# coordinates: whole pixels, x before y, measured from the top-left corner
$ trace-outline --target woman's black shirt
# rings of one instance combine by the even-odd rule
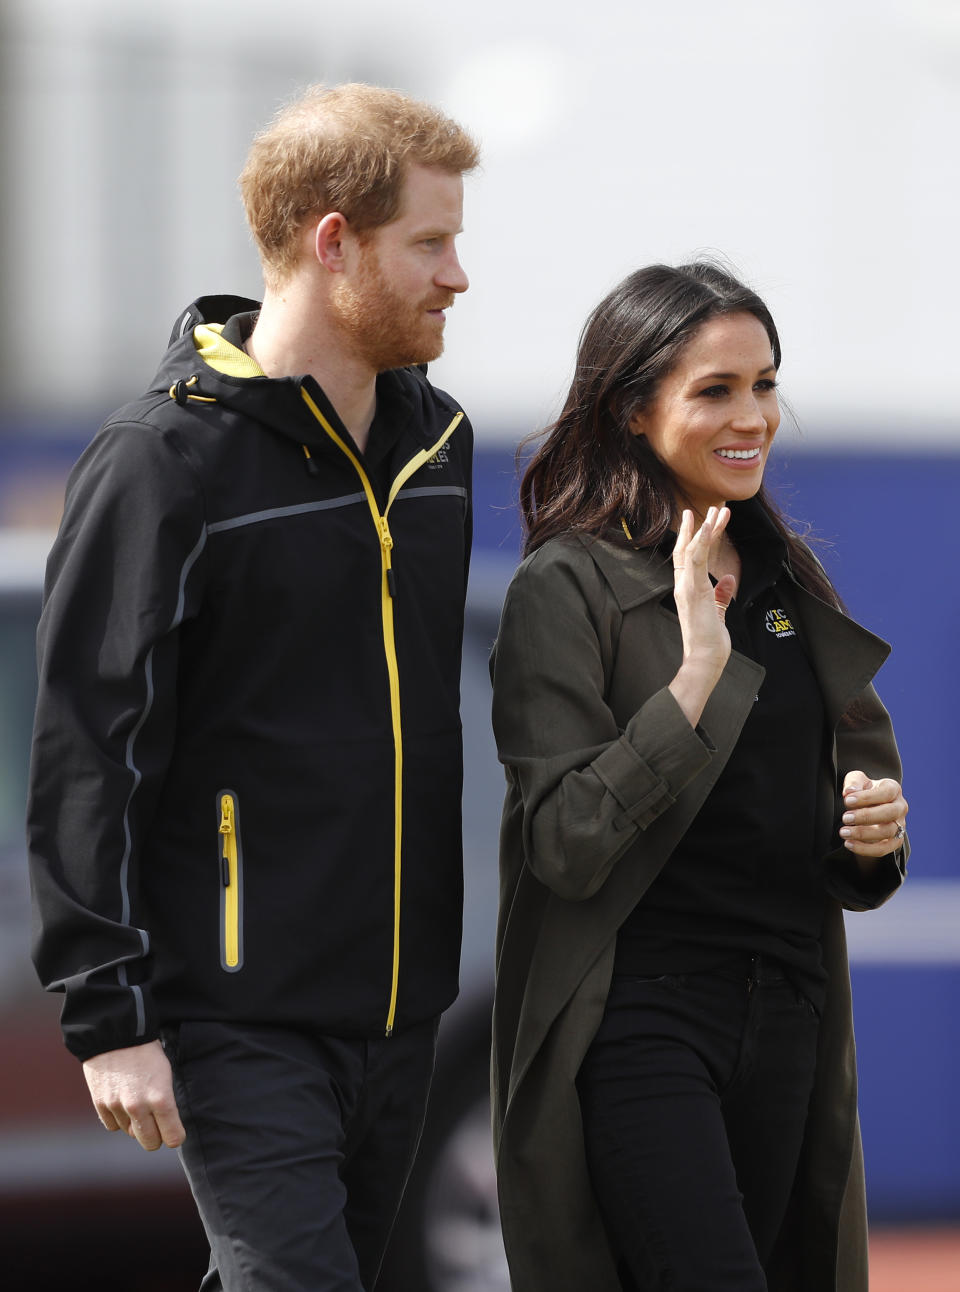
[[[797,986],[819,1006],[824,986],[819,941],[825,904],[820,860],[829,849],[830,822],[816,821],[817,785],[826,737],[822,696],[807,655],[801,629],[784,612],[777,592],[784,577],[785,545],[756,502],[733,505],[730,530],[742,562],[741,584],[725,618],[734,650],[765,666],[766,675],[737,743],[720,777],[674,853],[619,931],[615,974],[654,975],[709,969],[744,953],[771,956],[783,965]]]

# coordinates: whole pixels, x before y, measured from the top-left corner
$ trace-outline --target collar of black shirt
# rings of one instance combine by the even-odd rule
[[[736,600],[742,606],[752,603],[764,590],[776,582],[787,563],[788,551],[785,543],[766,511],[755,498],[730,503],[731,517],[728,530],[743,565]],[[676,542],[676,533],[669,530],[657,547],[668,558]]]

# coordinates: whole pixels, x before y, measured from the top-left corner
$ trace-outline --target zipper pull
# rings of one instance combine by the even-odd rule
[[[388,589],[391,598],[396,598],[396,582],[391,560],[391,551],[393,547],[393,541],[386,516],[379,516],[378,525],[380,533],[380,541],[385,557],[385,570]]]
[[[234,811],[232,799],[224,795],[221,803],[222,813],[219,831],[222,837],[222,845],[221,866],[222,880],[224,887],[230,887],[230,861],[228,851],[230,838],[234,835]]]

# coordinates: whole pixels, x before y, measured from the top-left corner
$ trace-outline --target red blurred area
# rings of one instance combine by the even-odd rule
[[[910,1230],[880,1230],[872,1233],[870,1241],[870,1292],[960,1292],[960,1226]]]

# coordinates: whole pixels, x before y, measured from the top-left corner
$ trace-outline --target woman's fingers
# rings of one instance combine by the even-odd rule
[[[874,782],[861,771],[851,771],[846,774],[843,787],[844,807],[840,835],[848,849],[864,856],[882,856],[897,849],[904,835],[905,821],[909,806],[903,795],[901,785],[888,777]]]
[[[712,545],[717,542],[729,519],[729,509],[710,507],[700,527],[695,528],[695,517],[691,510],[684,511],[674,551],[674,597],[681,628],[685,659],[696,658],[718,675],[730,653],[730,641],[723,622],[726,610],[735,591],[735,579],[726,576],[714,586],[709,577],[709,558]]]
[[[895,852],[901,847],[904,836],[899,834],[889,834],[875,842],[859,838],[848,838],[843,840],[843,846],[848,850],[859,856],[876,858],[883,857]]]
[[[673,552],[674,571],[679,571],[684,569],[686,550],[693,535],[693,515],[691,511],[683,510],[681,523]]]
[[[718,542],[730,519],[730,512],[728,507],[710,507],[700,527],[695,529],[694,514],[689,510],[683,510],[680,529],[673,553],[674,567],[677,570],[684,568],[688,557],[698,566],[706,567],[712,545]]]
[[[670,684],[670,689],[691,725],[696,725],[730,654],[731,644],[724,622],[725,613],[735,587],[735,580],[726,576],[718,582],[716,590],[710,580],[708,565],[711,545],[722,534],[730,515],[727,508],[710,508],[702,524],[696,529],[692,510],[683,513],[673,554],[674,572],[674,600],[679,621],[683,647],[683,658],[680,669]]]
[[[725,621],[725,614],[736,593],[737,581],[735,576],[731,574],[721,576],[714,589],[714,597],[721,620]]]
[[[843,795],[846,806],[853,807],[856,803],[863,807],[873,805],[883,805],[896,802],[905,804],[900,783],[890,778],[873,781],[862,772],[856,770],[847,773],[844,779]]]

